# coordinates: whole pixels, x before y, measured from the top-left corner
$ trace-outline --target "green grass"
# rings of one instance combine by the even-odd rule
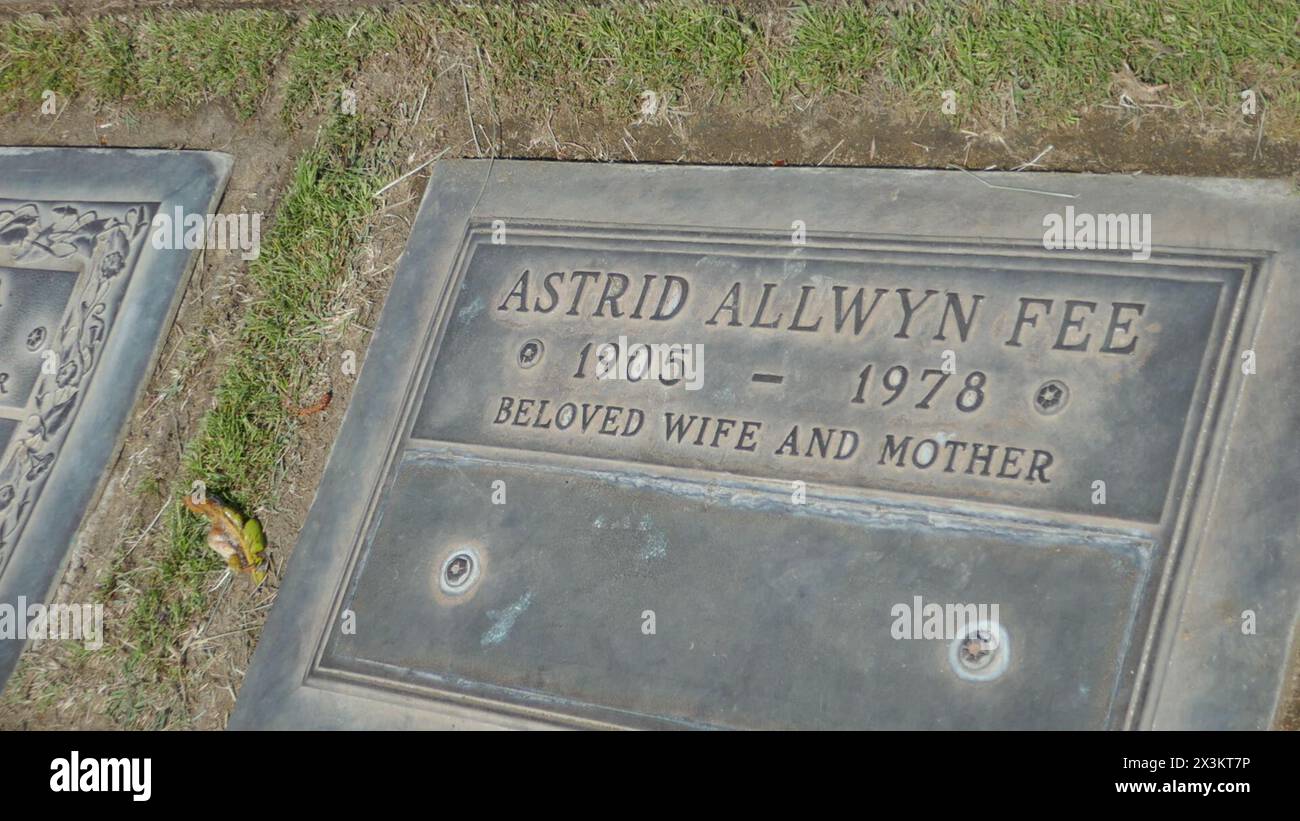
[[[323,342],[333,324],[327,305],[345,273],[348,256],[358,239],[361,223],[376,205],[373,194],[384,181],[379,174],[381,159],[368,151],[369,131],[357,118],[339,116],[332,121],[315,149],[299,160],[270,232],[263,242],[260,257],[249,265],[248,285],[258,296],[249,310],[216,395],[216,408],[206,417],[201,434],[188,450],[187,462],[197,478],[205,478],[211,486],[237,489],[240,495],[255,498],[269,493],[268,478],[290,438],[293,418],[285,406],[299,407],[312,376],[304,364]]]
[[[105,100],[117,100],[125,98],[132,90],[135,79],[133,73],[135,65],[133,30],[122,22],[109,19],[103,19],[90,22],[82,32],[85,51],[77,65],[80,81],[97,98]]]
[[[129,725],[136,721],[142,692],[182,677],[171,656],[181,637],[209,607],[209,584],[223,563],[205,544],[206,524],[184,510],[179,499],[197,479],[249,512],[273,496],[281,458],[292,442],[298,422],[292,411],[313,375],[310,364],[335,325],[325,310],[329,299],[344,282],[351,254],[359,245],[365,219],[374,209],[374,192],[391,170],[381,148],[372,145],[370,130],[359,118],[339,116],[326,125],[315,147],[299,160],[270,232],[265,235],[259,258],[250,264],[246,287],[255,295],[223,369],[214,404],[185,450],[183,473],[166,492],[172,501],[165,516],[166,547],[160,556],[130,572],[129,584],[135,591],[122,633],[126,641],[107,651],[123,653],[124,686],[109,700],[114,718]],[[117,590],[125,572],[120,565],[105,581],[100,592],[106,596]]]
[[[797,7],[790,13],[785,47],[767,52],[763,74],[773,95],[780,100],[796,88],[804,93],[833,87],[843,93],[858,93],[881,66],[885,53],[885,20],[859,5],[841,7]]]
[[[671,98],[681,98],[689,89],[725,95],[740,91],[755,62],[755,50],[760,44],[755,26],[733,7],[685,0],[649,4],[624,2],[601,5],[561,2],[530,5],[494,4],[408,8],[398,13],[399,27],[407,33],[432,31],[470,49],[482,49],[484,60],[467,68],[476,73],[482,64],[497,96],[532,100],[541,107],[562,100],[581,106],[631,108],[642,91],[653,90]]]
[[[182,12],[144,15],[126,20],[106,18],[84,22],[27,16],[0,26],[0,110],[34,109],[46,88],[61,96],[85,95],[101,102],[125,102],[141,109],[184,113],[209,102],[222,102],[243,119],[254,114],[267,90],[274,65],[288,45],[293,21],[279,12],[245,11],[227,14]]]
[[[327,16],[310,18],[296,35],[286,58],[289,72],[289,80],[281,113],[285,120],[292,121],[332,97],[336,106],[340,102],[343,83],[357,71],[366,57],[375,52],[395,45],[397,37],[390,15],[365,11],[357,14],[339,17]]]
[[[1236,109],[1240,91],[1252,86],[1278,115],[1294,124],[1300,111],[1300,37],[1294,3],[1233,0],[1188,0],[1076,3],[1033,0],[919,4],[902,12],[847,4],[794,9],[783,36],[764,51],[764,73],[778,98],[796,88],[809,95],[856,94],[875,87],[882,101],[930,108],[944,89],[956,90],[961,110],[987,117],[1013,96],[1016,112],[1049,124],[1074,118],[1085,108],[1113,101],[1112,75],[1127,64],[1142,82],[1169,85],[1168,101],[1229,115]]]
[[[1269,128],[1286,135],[1300,134],[1300,16],[1288,0],[976,0],[885,5],[836,2],[781,7],[716,4],[693,0],[646,3],[623,0],[600,4],[550,0],[536,3],[433,4],[334,16],[258,11],[152,13],[88,21],[26,18],[0,23],[0,110],[34,110],[44,90],[181,114],[208,103],[221,103],[242,118],[260,111],[274,69],[287,64],[285,102],[277,113],[288,122],[338,107],[339,91],[369,56],[392,48],[419,59],[440,49],[461,49],[463,70],[486,79],[496,97],[546,110],[559,102],[621,114],[635,107],[640,92],[651,89],[670,99],[733,98],[752,88],[762,90],[779,111],[793,96],[844,98],[891,109],[934,110],[943,90],[955,90],[962,118],[991,123],[1011,109],[1027,124],[1053,125],[1071,121],[1088,108],[1114,101],[1112,75],[1128,64],[1141,82],[1168,85],[1164,101],[1203,116],[1236,117],[1242,89],[1253,88],[1268,109]]]
[[[44,90],[50,90],[61,96],[69,96],[81,90],[78,66],[81,53],[83,32],[73,27],[33,17],[25,17],[0,25],[0,105],[9,110],[34,109],[40,105]]]
[[[163,17],[149,17],[136,29],[134,73],[128,74],[131,92],[143,108],[161,110],[176,108],[184,111],[212,101],[226,102],[238,116],[245,118],[255,113],[269,85],[272,67],[288,45],[291,21],[280,13],[256,11],[230,15],[215,13],[186,13]]]
[[[944,89],[953,89],[963,114],[989,120],[1013,102],[1019,116],[1048,125],[1074,119],[1085,108],[1114,101],[1111,76],[1127,64],[1144,83],[1169,85],[1169,103],[1229,117],[1236,114],[1240,91],[1250,86],[1269,104],[1275,124],[1300,125],[1300,26],[1293,3],[1234,0],[1145,0],[1073,3],[1050,0],[978,0],[911,4],[900,10],[883,4],[817,3],[768,12],[679,0],[648,5],[625,2],[594,6],[555,2],[527,6],[492,4],[413,12],[435,30],[483,50],[483,65],[499,96],[534,100],[544,107],[562,101],[626,105],[643,89],[676,96],[733,96],[750,85],[765,89],[779,108],[794,91],[809,97],[862,97],[875,107],[934,110]]]

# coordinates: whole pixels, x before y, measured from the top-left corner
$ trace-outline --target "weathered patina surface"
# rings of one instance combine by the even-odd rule
[[[359,387],[232,722],[237,726],[1130,727],[1267,727],[1278,707],[1300,587],[1296,381],[1300,200],[1282,184],[1211,180],[867,170],[625,167],[504,162],[451,162],[438,165],[360,378]]]

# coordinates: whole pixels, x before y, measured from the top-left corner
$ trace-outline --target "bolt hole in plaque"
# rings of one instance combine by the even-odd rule
[[[510,222],[510,242],[493,245],[488,220],[471,222],[411,408],[408,434],[391,467],[338,604],[380,625],[351,635],[331,629],[313,674],[576,724],[754,728],[874,728],[1117,727],[1132,722],[1136,660],[1192,466],[1257,268],[1255,257],[1161,253],[1139,266],[1097,254],[1050,254],[1026,245],[935,243],[844,235],[794,250],[780,235]],[[696,370],[625,367],[644,343],[663,343]],[[471,541],[491,547],[491,571],[461,547]],[[968,631],[950,635],[951,611],[969,605]],[[1100,478],[1109,494],[1103,507],[1092,501]]]

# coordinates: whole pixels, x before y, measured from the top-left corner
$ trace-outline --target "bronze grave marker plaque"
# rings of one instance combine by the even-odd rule
[[[235,726],[484,726],[1077,728],[1267,726],[1282,698],[1300,577],[1297,549],[1297,343],[1285,327],[1300,301],[1296,280],[1298,198],[1281,183],[1015,174],[1014,192],[954,172],[636,167],[465,161],[438,165],[340,436],[234,718]]]

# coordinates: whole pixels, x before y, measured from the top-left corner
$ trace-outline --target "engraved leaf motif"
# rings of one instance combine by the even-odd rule
[[[56,241],[50,243],[47,247],[48,252],[54,256],[62,258],[70,256],[77,252],[77,247],[74,243],[62,241]]]
[[[59,217],[53,222],[53,227],[59,230],[67,230],[74,225],[80,216],[80,210],[72,205],[59,205],[50,210]]]
[[[93,209],[82,211],[71,203],[47,208],[47,223],[36,203],[28,203],[12,210],[0,210],[0,245],[15,247],[18,259],[34,253],[58,257],[82,256],[88,264],[89,276],[69,305],[55,345],[57,370],[43,374],[34,389],[36,412],[26,419],[23,432],[0,469],[0,570],[9,556],[8,548],[18,540],[80,404],[82,390],[96,364],[115,312],[116,296],[124,286],[118,275],[125,271],[136,250],[133,246],[146,229],[147,206],[132,207],[121,212],[119,216],[100,217]]]
[[[134,238],[144,226],[142,222],[143,208],[136,207],[126,210],[120,218],[99,216],[95,210],[82,211],[74,205],[62,205],[49,209],[54,216],[47,225],[42,223],[39,209],[31,202],[16,209],[0,211],[0,245],[18,247],[17,257],[22,258],[36,250],[57,258],[67,258],[77,254],[90,257],[98,250],[105,231],[124,230],[127,241]],[[115,269],[112,276],[121,269]]]
[[[0,211],[0,245],[23,246],[34,236],[39,225],[39,212],[35,206],[30,203],[12,211]]]

